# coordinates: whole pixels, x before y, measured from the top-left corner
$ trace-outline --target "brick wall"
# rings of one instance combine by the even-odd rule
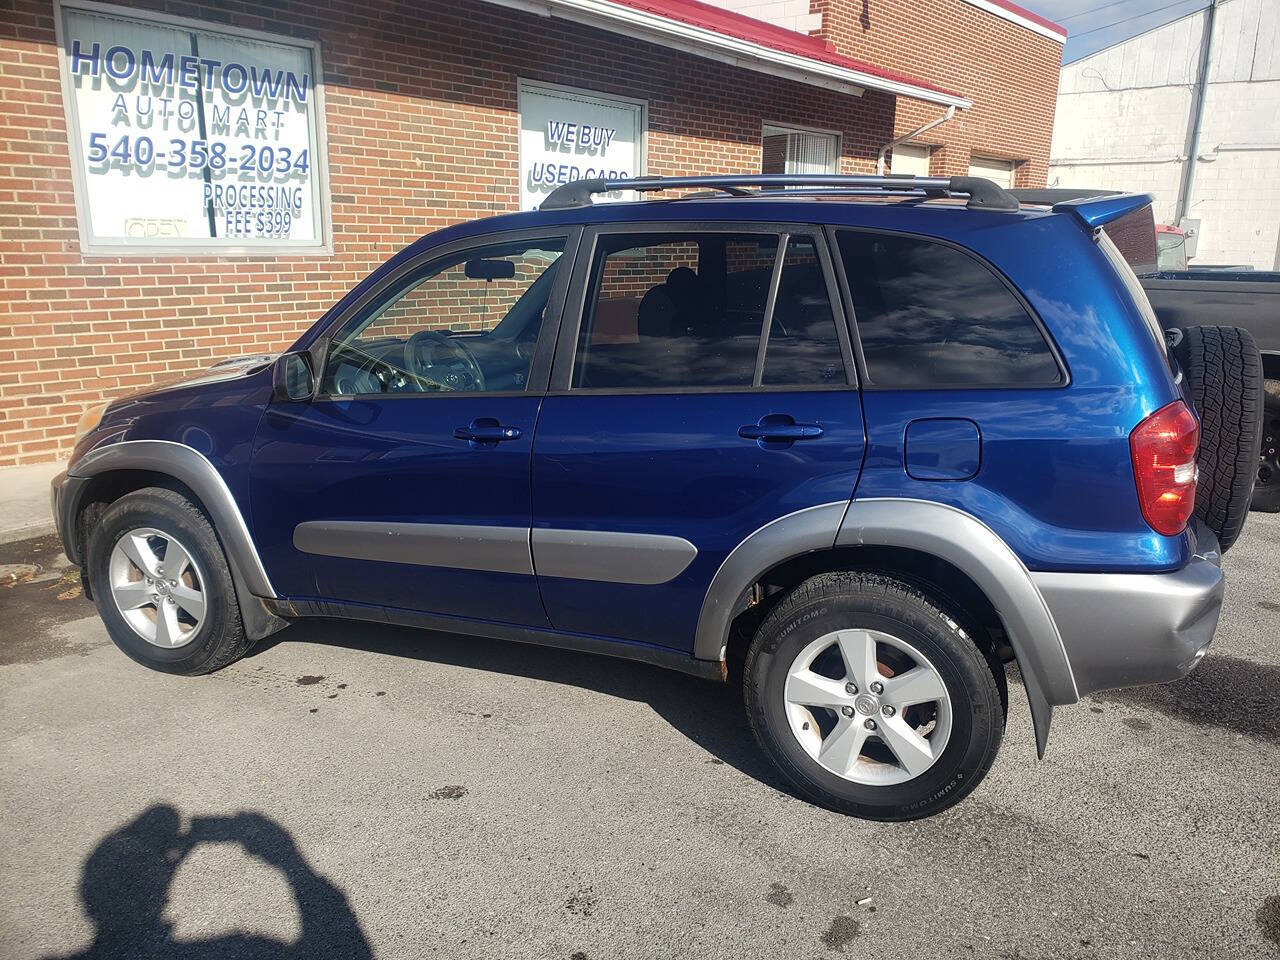
[[[555,82],[649,101],[648,169],[651,174],[758,171],[761,124],[781,120],[842,131],[844,171],[869,172],[894,126],[895,98],[874,93],[856,99],[708,61],[655,45],[479,3],[305,2],[222,1],[214,5],[147,0],[138,6],[322,43],[334,244],[333,256],[85,258],[80,252],[56,53],[52,4],[46,0],[15,0],[0,23],[0,328],[0,466],[65,455],[75,422],[86,406],[232,355],[285,346],[360,278],[409,241],[452,222],[515,209],[518,205],[517,77]]]
[[[872,172],[879,147],[937,110],[872,91],[855,98],[712,62],[660,46],[469,0],[444,2],[256,0],[142,0],[134,5],[221,24],[320,41],[326,73],[325,99],[334,255],[85,257],[80,251],[50,0],[9,0],[0,29],[0,467],[65,455],[75,422],[87,406],[229,356],[284,347],[365,274],[417,236],[458,221],[518,207],[517,79],[543,80],[648,101],[647,167],[650,174],[759,171],[762,123],[770,121],[835,130],[842,134],[841,172]],[[958,25],[941,30],[903,0],[819,11],[825,0],[813,1],[841,49],[973,95],[973,114],[948,125],[934,163],[960,173],[967,165],[970,142],[984,142],[984,153],[1028,158],[1025,176],[1042,183],[1059,54],[1046,55],[1045,40],[954,0],[931,0],[929,6],[956,7]],[[857,19],[861,9],[869,10],[869,29]]]
[[[934,175],[967,174],[971,155],[1016,160],[1016,186],[1045,185],[1063,45],[960,0],[811,0],[811,10],[822,15],[821,35],[844,54],[896,69],[965,95],[974,105],[919,139],[933,145],[930,173]],[[943,114],[943,108],[902,98],[895,118],[895,136],[900,136]]]

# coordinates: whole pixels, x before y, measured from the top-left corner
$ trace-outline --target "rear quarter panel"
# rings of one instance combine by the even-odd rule
[[[902,210],[893,228],[950,240],[982,256],[1021,291],[1058,347],[1069,378],[1065,386],[1039,388],[903,390],[864,388],[869,449],[855,497],[912,497],[942,502],[973,514],[996,531],[1032,570],[1158,571],[1180,568],[1191,557],[1189,534],[1166,538],[1155,533],[1140,515],[1127,438],[1145,416],[1179,397],[1163,351],[1136,310],[1128,292],[1087,231],[1070,215],[1012,216],[961,211],[935,214],[930,224],[920,211]],[[917,481],[906,474],[903,461],[903,437],[912,419],[961,416],[978,422],[982,436],[980,472],[970,481]]]

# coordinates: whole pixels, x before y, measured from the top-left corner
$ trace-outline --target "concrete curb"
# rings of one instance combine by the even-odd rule
[[[13,543],[37,538],[56,533],[56,526],[52,520],[33,523],[9,529],[0,530],[0,545]]]

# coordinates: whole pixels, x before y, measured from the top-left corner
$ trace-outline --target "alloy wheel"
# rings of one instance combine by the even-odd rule
[[[786,712],[791,730],[806,753],[828,771],[847,780],[866,785],[893,785],[914,779],[931,768],[946,748],[952,725],[951,699],[941,676],[923,653],[901,638],[876,630],[844,629],[821,636],[801,650],[787,671],[784,693]]]
[[[108,578],[113,599],[119,611],[131,628],[146,641],[157,646],[171,649],[184,646],[193,640],[206,616],[205,578],[189,551],[172,535],[154,528],[144,527],[126,532],[116,543],[109,559]]]

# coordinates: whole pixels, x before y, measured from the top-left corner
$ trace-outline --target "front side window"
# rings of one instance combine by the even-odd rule
[[[343,327],[334,338],[326,362],[321,392],[331,395],[505,391],[523,390],[564,246],[564,237],[483,246],[426,265],[386,291],[385,295]]]
[[[604,235],[598,242],[574,364],[572,387],[595,389],[751,388],[755,386],[820,386],[845,384],[846,376],[825,278],[812,238],[762,234],[690,234]],[[770,308],[770,290],[776,282],[777,293]]]
[[[840,251],[854,307],[854,315],[870,380],[878,386],[908,388],[939,386],[986,387],[1048,386],[1063,381],[1059,365],[1039,326],[1002,280],[979,260],[951,246],[919,238],[848,231],[838,233]]]

